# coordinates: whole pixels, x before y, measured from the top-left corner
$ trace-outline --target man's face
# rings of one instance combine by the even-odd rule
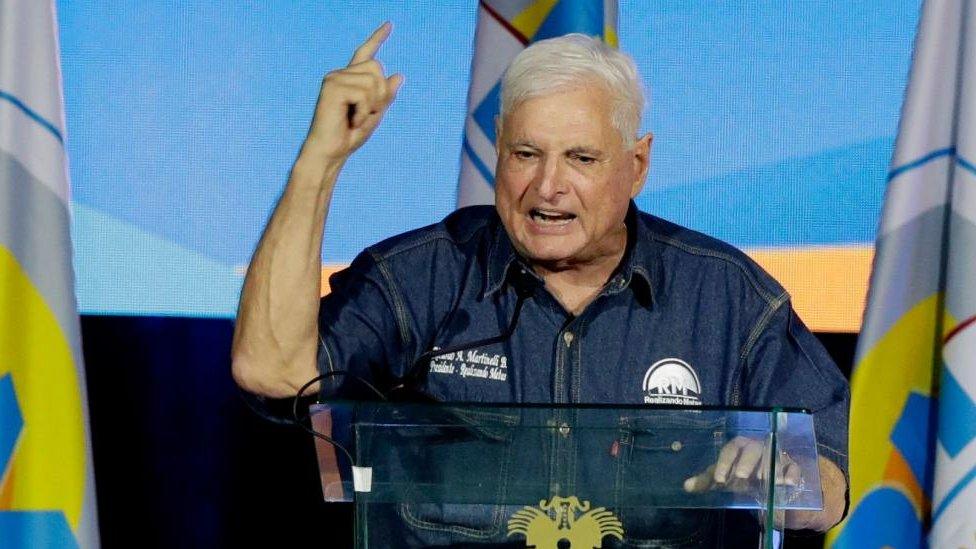
[[[625,217],[630,201],[641,189],[647,170],[651,135],[641,138],[632,149],[626,149],[618,131],[611,124],[609,94],[598,86],[586,86],[525,100],[499,123],[495,194],[498,213],[517,251],[533,264],[551,270],[621,257],[626,244]]]

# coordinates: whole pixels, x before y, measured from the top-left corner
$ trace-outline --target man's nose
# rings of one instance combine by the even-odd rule
[[[536,191],[543,200],[550,201],[554,199],[558,196],[565,193],[566,188],[561,167],[559,160],[550,156],[545,159],[537,176],[535,183]]]

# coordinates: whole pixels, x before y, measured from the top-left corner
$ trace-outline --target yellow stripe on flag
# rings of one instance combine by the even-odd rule
[[[611,25],[606,25],[604,28],[604,41],[610,46],[614,48],[619,48],[618,37],[615,28]]]
[[[868,491],[882,482],[891,450],[890,434],[902,411],[909,393],[914,391],[926,396],[931,396],[935,337],[924,337],[923,334],[934,334],[936,329],[938,294],[934,294],[920,302],[899,319],[855,367],[852,379],[852,399],[850,433],[851,453],[859,457],[850,463],[851,483],[851,503],[852,509]]]
[[[72,530],[77,529],[82,507],[86,466],[84,427],[77,375],[69,344],[54,315],[10,251],[0,245],[0,310],[5,311],[0,316],[0,377],[10,372],[23,419],[23,429],[16,447],[8,475],[0,489],[0,509],[21,511],[62,510]]]
[[[559,0],[538,0],[530,5],[510,21],[511,25],[527,38],[531,40]]]

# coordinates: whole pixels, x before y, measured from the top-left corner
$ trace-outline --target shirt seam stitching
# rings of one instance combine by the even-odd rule
[[[433,233],[417,237],[396,245],[390,249],[381,253],[376,246],[370,247],[370,253],[379,261],[385,261],[393,258],[399,255],[429,244],[436,241],[445,240],[453,244],[460,245],[469,243],[481,233],[487,229],[488,225],[486,224],[473,231],[465,239],[457,239],[450,235],[443,229],[438,229]]]
[[[318,338],[321,346],[325,353],[327,367],[329,378],[333,378],[334,377],[333,373],[335,370],[333,361],[330,350],[326,342],[322,336],[321,332],[318,332]],[[336,383],[334,379],[330,379],[330,383],[333,390],[336,388]]]
[[[758,294],[770,305],[776,302],[780,298],[765,289],[741,261],[731,255],[721,252],[693,246],[675,239],[668,237],[649,231],[651,235],[655,240],[667,245],[675,247],[687,253],[702,257],[709,257],[721,260],[734,265],[742,274],[756,293]]]
[[[578,326],[576,335],[577,345],[576,349],[577,353],[576,378],[576,384],[574,392],[575,403],[581,403],[581,390],[583,382],[583,369],[582,360],[583,356],[582,351],[582,334],[586,332],[587,319],[581,318]]]
[[[789,295],[785,290],[782,294],[769,303],[755,325],[743,347],[740,353],[740,363],[744,363],[756,342],[761,334],[768,326],[769,321],[777,311],[781,308],[783,304],[789,302]]]
[[[739,364],[731,384],[732,392],[731,404],[734,406],[740,404],[741,393],[739,389],[745,367],[746,361],[760,335],[767,327],[768,323],[775,313],[784,303],[788,302],[789,298],[788,293],[784,291],[780,296],[770,303],[769,303],[751,331],[739,355]]]
[[[404,345],[407,346],[409,341],[409,330],[406,324],[406,308],[397,286],[386,262],[373,251],[370,251],[370,255],[375,263],[388,286],[388,290],[394,306],[394,319]],[[404,366],[408,364],[406,353],[403,353]]]
[[[804,357],[813,367],[821,381],[829,386],[830,382],[828,378],[827,373],[823,371],[819,362],[812,359],[812,358],[808,353],[806,348],[797,340],[797,345]],[[789,334],[795,338],[792,328],[792,323],[786,327]]]
[[[816,446],[825,448],[829,450],[835,454],[842,457],[847,458],[849,457],[847,453],[841,451],[831,445],[824,442],[820,442],[818,441]]]

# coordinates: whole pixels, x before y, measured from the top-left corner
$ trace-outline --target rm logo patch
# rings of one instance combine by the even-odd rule
[[[679,358],[666,358],[655,363],[648,369],[643,379],[642,386],[645,404],[701,405],[701,386],[697,374],[689,364]]]

